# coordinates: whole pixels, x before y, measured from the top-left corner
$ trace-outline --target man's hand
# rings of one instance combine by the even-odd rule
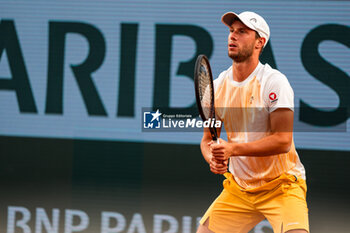
[[[215,160],[222,161],[226,161],[234,154],[233,151],[233,144],[226,141],[222,139],[219,139],[219,143],[217,143],[213,141],[209,142],[208,145],[210,147],[210,151]]]
[[[224,161],[220,160],[216,160],[214,156],[212,156],[209,162],[211,172],[213,172],[215,174],[223,174],[227,172],[228,166],[228,160]]]

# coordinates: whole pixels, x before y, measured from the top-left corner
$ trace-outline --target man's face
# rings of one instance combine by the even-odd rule
[[[243,62],[248,59],[252,55],[255,48],[256,38],[256,32],[246,26],[241,22],[239,20],[235,20],[232,24],[230,28],[230,32],[228,38],[228,56],[233,60],[236,62]]]

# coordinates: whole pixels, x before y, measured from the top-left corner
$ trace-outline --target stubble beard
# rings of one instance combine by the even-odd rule
[[[228,53],[228,55],[234,62],[239,63],[243,62],[250,58],[252,56],[254,49],[254,44],[251,44],[253,45],[243,47],[243,49],[238,51],[237,53],[233,54]]]

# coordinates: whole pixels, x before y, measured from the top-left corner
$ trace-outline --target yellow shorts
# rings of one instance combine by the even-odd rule
[[[223,182],[224,188],[222,192],[212,204],[207,211],[199,223],[203,225],[209,217],[209,229],[216,233],[244,233],[248,232],[256,225],[265,218],[269,221],[273,228],[274,233],[281,233],[294,229],[306,229],[309,233],[308,210],[306,202],[306,182],[302,179],[292,175],[283,174],[279,177],[260,187],[253,189],[245,190],[236,183],[231,173],[226,173],[224,177],[228,178]]]

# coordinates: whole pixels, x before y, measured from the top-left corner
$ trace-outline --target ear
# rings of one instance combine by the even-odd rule
[[[264,46],[266,42],[266,38],[261,37],[256,40],[258,40],[256,46],[257,49],[263,48],[263,46]]]

